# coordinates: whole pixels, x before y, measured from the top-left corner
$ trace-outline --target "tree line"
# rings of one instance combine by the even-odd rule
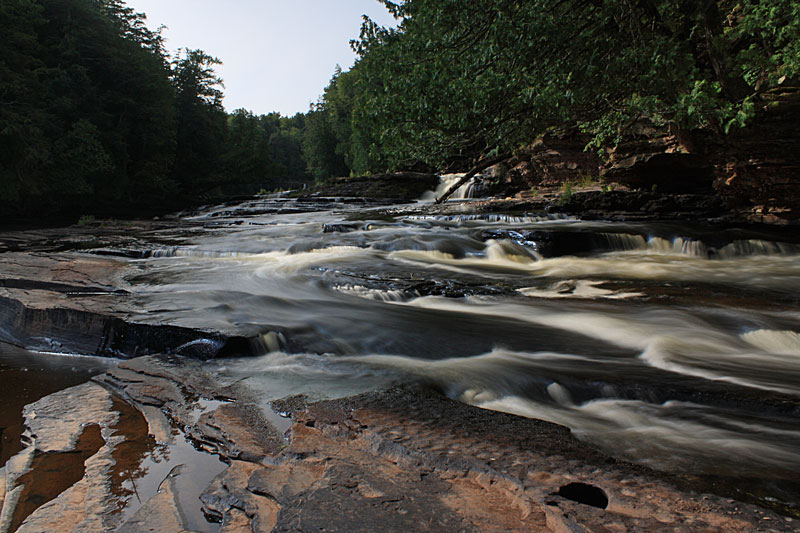
[[[105,215],[155,211],[178,207],[212,193],[243,193],[297,186],[311,179],[301,152],[305,116],[284,117],[274,113],[258,117],[242,109],[227,115],[223,107],[222,81],[213,70],[221,61],[200,50],[181,49],[173,58],[165,51],[160,31],[147,29],[144,14],[137,13],[120,0],[4,0],[0,5],[0,152],[0,208],[5,215],[17,216],[101,213]]]
[[[337,68],[316,104],[306,113],[287,118],[275,113],[258,116],[244,109],[227,114],[222,106],[223,86],[214,69],[221,61],[200,50],[182,50],[173,58],[165,51],[160,31],[147,29],[144,16],[117,0],[4,0],[0,5],[0,204],[5,213],[26,214],[56,211],[91,214],[101,208],[175,206],[211,193],[248,194],[337,177],[400,170],[466,170],[509,155],[553,129],[576,129],[592,135],[590,148],[601,150],[619,141],[642,119],[679,130],[702,128],[720,135],[749,123],[769,104],[771,94],[797,85],[800,71],[800,4],[789,0],[379,0],[397,19],[396,27],[384,28],[365,17],[360,36],[351,43],[359,58],[348,72]]]
[[[436,169],[467,168],[509,155],[551,130],[579,130],[591,135],[590,149],[601,151],[623,139],[641,119],[679,131],[702,128],[720,137],[751,122],[772,100],[772,94],[800,84],[800,4],[793,0],[472,0],[380,0],[399,22],[396,28],[384,28],[365,17],[360,37],[351,43],[360,57],[352,70],[335,74],[317,106],[308,116],[308,127],[318,141],[308,147],[310,166],[317,176],[348,170],[357,173],[424,167]]]

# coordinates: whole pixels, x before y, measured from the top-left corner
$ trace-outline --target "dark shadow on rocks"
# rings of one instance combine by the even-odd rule
[[[592,485],[578,482],[574,482],[563,486],[559,490],[557,494],[562,497],[576,502],[606,510],[609,502],[608,497],[605,492],[601,489]]]

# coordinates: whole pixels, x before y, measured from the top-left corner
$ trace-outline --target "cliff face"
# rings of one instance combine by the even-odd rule
[[[590,140],[590,136],[575,132],[558,134],[548,134],[543,136],[526,149],[522,150],[508,161],[492,167],[481,173],[483,183],[478,187],[481,195],[513,194],[523,190],[534,190],[560,187],[563,183],[580,181],[584,177],[597,177],[603,164],[594,152],[586,151],[585,147]]]
[[[768,222],[795,221],[800,220],[800,88],[769,96],[765,105],[766,110],[755,122],[746,128],[734,131],[718,146],[714,146],[707,156],[714,164],[715,177],[714,188],[726,203],[739,214],[750,219]]]
[[[788,89],[781,93],[766,95],[762,103],[763,111],[747,128],[733,130],[725,137],[709,131],[680,132],[663,128],[642,126],[637,134],[611,151],[602,173],[605,178],[638,189],[656,188],[659,192],[714,194],[724,201],[737,217],[757,222],[784,223],[800,220],[800,95],[800,89]]]
[[[608,156],[604,162],[593,152],[583,150],[590,138],[580,133],[545,136],[515,157],[503,168],[494,168],[489,176],[499,182],[503,193],[557,187],[566,182],[581,182],[585,177],[598,178],[608,183],[617,183],[630,189],[670,195],[704,195],[724,203],[735,218],[756,222],[791,223],[800,219],[800,87],[764,96],[760,115],[746,128],[733,130],[726,136],[707,130],[681,131],[676,128],[658,127],[646,121],[636,124],[624,142],[607,150]]]
[[[616,182],[637,190],[648,190],[669,193],[681,193],[708,194],[713,192],[714,175],[713,164],[700,147],[705,145],[694,135],[689,135],[667,127],[658,128],[644,121],[634,126],[634,131],[623,143],[608,149],[609,157],[600,173],[606,181]]]

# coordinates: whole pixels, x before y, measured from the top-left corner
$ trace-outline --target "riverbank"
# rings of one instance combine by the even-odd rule
[[[789,531],[796,529],[798,486],[791,481],[794,457],[780,443],[790,440],[798,414],[797,394],[790,389],[794,366],[772,364],[792,349],[796,243],[774,228],[696,227],[689,225],[585,222],[510,202],[503,213],[491,202],[391,206],[320,197],[297,201],[280,197],[212,207],[167,220],[128,222],[99,221],[79,227],[0,235],[3,339],[38,350],[129,359],[85,385],[51,395],[25,408],[26,448],[5,466],[1,525],[31,532],[49,527],[143,531],[156,520],[171,530],[409,529],[452,530],[596,530],[604,527]],[[662,425],[604,440],[576,418],[572,433],[564,426],[497,411],[529,412],[542,402],[541,414],[558,419],[557,408],[587,416],[593,404],[634,419],[640,407],[659,410],[644,417]],[[681,404],[688,407],[692,431],[732,445],[721,460],[713,449],[686,449],[687,463],[675,462],[665,441],[647,439],[687,423],[672,410]],[[762,447],[731,417],[720,428],[702,425],[731,415],[739,408],[750,425],[766,424],[758,416],[785,422],[769,429],[779,464],[744,464],[741,458]],[[639,345],[658,347],[667,358],[675,337],[693,345],[667,372],[650,366]],[[662,461],[660,470],[628,461],[639,442]],[[42,481],[41,468],[72,473],[53,485]],[[726,356],[747,349],[755,369]],[[726,473],[710,473],[713,463],[725,464]],[[770,263],[777,268],[772,279],[762,274]],[[18,511],[23,500],[42,502]],[[603,423],[609,434],[618,420]]]
[[[484,531],[488,529],[557,531],[613,528],[657,530],[793,531],[794,520],[757,506],[697,490],[686,477],[665,475],[613,459],[578,441],[562,426],[480,409],[449,400],[422,383],[335,400],[309,403],[302,395],[272,404],[291,427],[264,417],[263,407],[245,388],[219,388],[197,363],[150,357],[125,362],[87,384],[66,390],[29,406],[25,410],[30,446],[2,470],[7,489],[0,492],[4,529],[22,524],[18,531],[41,531],[49,528],[145,531],[155,523],[165,530],[209,530],[199,522],[197,503],[187,498],[185,479],[195,465],[186,462],[161,470],[162,479],[150,480],[145,466],[158,446],[166,459],[187,438],[197,450],[195,462],[208,452],[223,462],[206,466],[217,473],[197,488],[203,517],[224,531],[282,531],[324,528],[336,531]],[[102,438],[85,458],[85,473],[41,506],[18,511],[27,496],[45,492],[53,482],[37,470],[36,457],[62,458],[81,451],[84,434],[95,426]],[[136,409],[131,412],[119,404],[122,400]],[[184,453],[182,461],[192,461],[193,455]]]

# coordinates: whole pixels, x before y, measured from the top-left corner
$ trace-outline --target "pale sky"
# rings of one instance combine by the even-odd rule
[[[277,111],[286,116],[308,111],[309,105],[317,100],[330,79],[337,64],[345,71],[352,66],[355,56],[349,46],[349,41],[358,37],[363,13],[383,26],[394,25],[394,20],[378,0],[128,0],[127,5],[147,15],[148,28],[154,29],[163,24],[169,28],[163,31],[167,49],[172,52],[179,48],[201,49],[224,62],[216,71],[224,80],[225,107],[229,112],[242,107],[259,114]]]

